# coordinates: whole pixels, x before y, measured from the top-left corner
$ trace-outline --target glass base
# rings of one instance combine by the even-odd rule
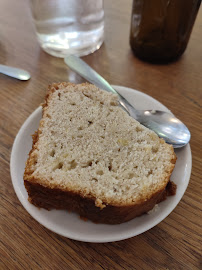
[[[73,54],[79,56],[84,56],[89,54],[92,53],[100,48],[104,40],[104,33],[103,28],[101,28],[96,31],[92,31],[87,33],[79,33],[78,37],[73,39],[69,38],[61,38],[61,36],[57,34],[55,35],[47,35],[37,34],[39,42],[43,50],[49,54],[58,57],[63,58],[67,55]]]
[[[100,42],[93,46],[85,48],[67,49],[61,49],[51,46],[46,45],[48,44],[42,44],[41,46],[44,51],[49,54],[56,57],[63,58],[68,55],[72,54],[81,57],[79,56],[84,56],[90,54],[94,52],[100,48],[103,42],[103,40],[100,41]]]

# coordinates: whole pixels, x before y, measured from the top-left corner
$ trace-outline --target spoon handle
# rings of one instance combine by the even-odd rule
[[[132,105],[122,96],[113,88],[111,86],[108,82],[80,58],[74,55],[68,55],[70,56],[66,56],[64,60],[67,65],[73,70],[79,74],[88,81],[92,83],[98,87],[107,91],[115,94],[118,95],[120,104],[129,114],[132,109],[134,115],[136,111]]]
[[[17,79],[24,80],[29,80],[31,76],[30,75],[27,71],[21,69],[8,66],[4,65],[0,65],[0,73],[4,74]]]

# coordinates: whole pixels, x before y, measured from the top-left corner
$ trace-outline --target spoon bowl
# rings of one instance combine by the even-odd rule
[[[169,144],[172,144],[174,148],[179,148],[184,146],[189,142],[190,138],[190,133],[186,126],[178,119],[171,114],[163,111],[155,110],[147,110],[143,111],[138,111],[141,113],[137,116],[136,120],[138,121],[145,126],[151,129],[155,132]],[[132,112],[131,115],[132,117]]]
[[[148,128],[154,131],[157,135],[165,140],[167,144],[172,144],[174,148],[180,148],[186,145],[190,140],[191,135],[187,127],[178,119],[170,113],[165,112],[157,110],[137,110],[122,96],[102,77],[94,70],[82,60],[76,56],[70,55],[64,58],[66,64],[73,70],[79,74],[84,78],[95,85],[100,88],[118,95],[119,99],[119,105],[132,117]]]

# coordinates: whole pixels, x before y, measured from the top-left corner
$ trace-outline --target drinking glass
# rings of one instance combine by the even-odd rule
[[[99,49],[103,42],[104,38],[104,17],[103,0],[30,0],[31,11],[37,37],[40,44],[44,51],[54,56],[60,57],[64,57],[69,54],[74,54],[78,56],[82,56],[87,55]]]

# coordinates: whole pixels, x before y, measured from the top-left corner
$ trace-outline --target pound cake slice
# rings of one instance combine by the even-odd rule
[[[48,209],[65,209],[76,212],[82,216],[95,222],[113,224],[125,222],[150,210],[164,197],[168,186],[170,177],[175,165],[176,157],[172,146],[167,144],[152,131],[141,125],[118,106],[117,96],[102,90],[93,85],[87,83],[83,84],[60,83],[49,86],[43,109],[43,116],[40,122],[38,130],[33,136],[33,145],[28,158],[24,174],[24,183],[29,195],[29,201],[36,206]]]

